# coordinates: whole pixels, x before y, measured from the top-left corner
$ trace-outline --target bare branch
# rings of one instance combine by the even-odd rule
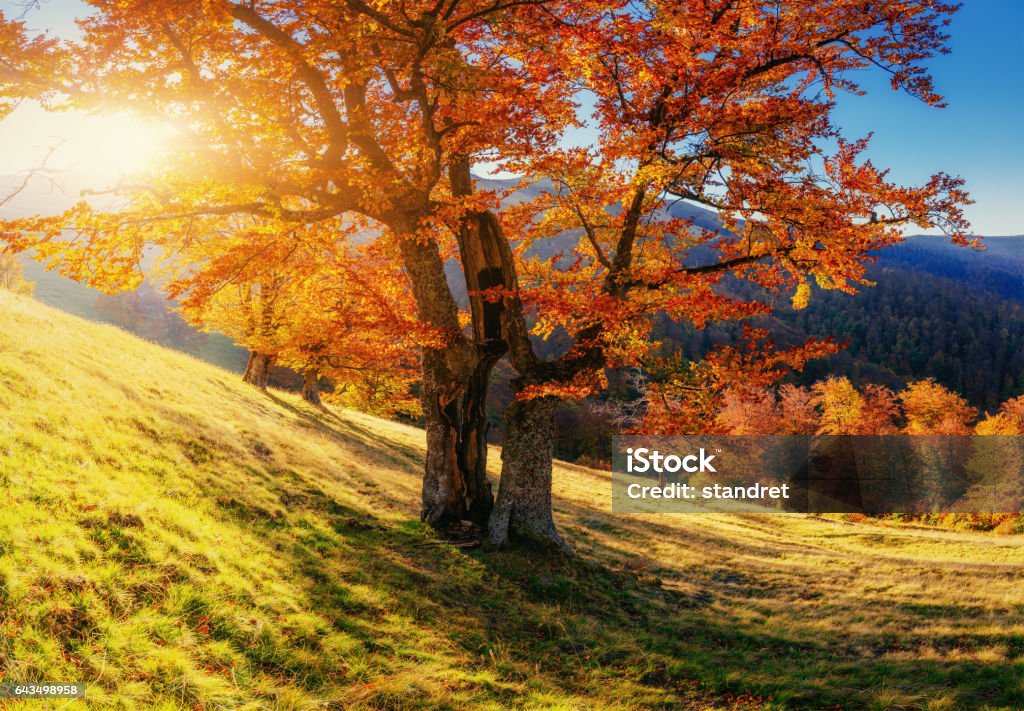
[[[66,141],[62,139],[55,144],[49,147],[39,166],[25,171],[21,181],[7,194],[0,197],[0,208],[6,205],[25,190],[36,177],[48,175],[49,171],[48,164],[54,154]]]

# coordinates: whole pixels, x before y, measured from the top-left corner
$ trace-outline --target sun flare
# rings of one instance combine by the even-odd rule
[[[77,170],[107,179],[120,179],[146,172],[155,167],[158,159],[168,140],[168,132],[164,127],[124,113],[86,116],[77,122],[75,133],[60,146],[58,154],[61,162],[72,166]]]

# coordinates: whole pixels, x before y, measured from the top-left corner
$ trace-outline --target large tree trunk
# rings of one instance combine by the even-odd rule
[[[553,547],[566,548],[555,526],[552,515],[552,455],[555,431],[554,416],[560,402],[558,398],[543,397],[529,400],[514,400],[508,407],[505,418],[506,428],[502,457],[502,470],[497,499],[489,524],[489,540],[495,545],[501,546],[516,538]]]
[[[321,404],[320,387],[320,377],[318,372],[313,369],[308,369],[303,372],[304,379],[302,391],[302,396],[305,401],[318,405]]]
[[[528,382],[539,382],[549,378],[548,364],[540,362],[533,349],[521,299],[514,255],[497,217],[488,210],[468,215],[457,237],[470,299],[475,339],[478,349],[499,356],[507,352],[513,366]],[[551,509],[551,493],[554,435],[554,414],[559,402],[555,397],[525,401],[513,401],[505,414],[506,429],[502,457],[502,474],[497,500],[488,526],[491,543],[502,545],[511,537],[526,537],[565,548],[554,524]],[[474,188],[468,159],[452,163],[449,171],[453,194],[470,195]],[[485,294],[494,294],[499,288],[500,300]]]
[[[440,348],[425,347],[423,351],[421,397],[427,437],[427,453],[423,480],[421,519],[442,531],[466,519],[485,528],[493,502],[491,487],[486,476],[486,393],[491,371],[497,359],[462,334],[458,316],[458,308],[452,296],[437,246],[410,236],[399,238],[404,264],[411,281],[420,320],[433,326],[448,337],[446,345]],[[410,224],[407,233],[400,234],[414,234]]]
[[[252,351],[251,350],[250,355],[243,378],[244,382],[255,386],[265,391],[268,384],[271,369],[273,365],[273,356]]]
[[[470,521],[482,527],[486,525],[493,503],[492,487],[487,478],[486,464],[488,424],[485,407],[488,381],[495,359],[486,359],[479,362],[468,382],[460,382],[456,379],[437,379],[446,373],[434,363],[440,357],[437,351],[424,352],[424,374],[422,398],[427,436],[427,458],[423,482],[421,518],[434,527],[442,530],[462,521]]]

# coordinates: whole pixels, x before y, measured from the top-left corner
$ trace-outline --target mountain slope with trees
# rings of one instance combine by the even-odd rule
[[[906,244],[879,251],[866,276],[876,284],[853,295],[814,289],[805,309],[797,310],[781,302],[772,317],[754,320],[774,333],[780,342],[797,342],[809,336],[834,337],[845,344],[841,353],[811,362],[793,381],[806,385],[830,375],[845,376],[860,384],[879,384],[897,388],[914,379],[931,378],[964,396],[974,406],[989,412],[1001,402],[1024,393],[1024,237],[990,237],[983,252],[955,249],[936,237],[912,237]],[[735,326],[714,326],[702,332],[665,323],[657,333],[667,341],[666,351],[680,350],[687,358],[698,359],[715,346],[735,342],[740,330]]]

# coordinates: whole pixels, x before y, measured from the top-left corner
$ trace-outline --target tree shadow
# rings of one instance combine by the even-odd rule
[[[744,596],[730,577],[698,576],[712,593],[706,596],[686,594],[627,570],[616,570],[602,563],[609,550],[573,557],[528,546],[463,552],[436,539],[416,520],[384,524],[370,512],[343,506],[308,482],[292,509],[315,513],[338,537],[308,543],[253,511],[242,512],[272,540],[280,540],[309,605],[327,615],[335,627],[359,639],[369,654],[389,655],[409,642],[393,630],[397,618],[406,629],[441,629],[462,659],[485,665],[496,648],[508,657],[508,670],[491,672],[517,679],[527,668],[541,683],[572,697],[592,697],[611,676],[632,686],[639,699],[667,699],[666,706],[728,706],[737,699],[770,699],[788,708],[867,708],[879,688],[894,687],[919,696],[951,692],[959,705],[1017,707],[1024,703],[1019,657],[1024,639],[1019,633],[962,630],[956,634],[935,634],[934,622],[977,613],[958,605],[904,606],[906,633],[845,629],[830,619],[819,625],[796,615],[774,628],[753,624],[718,603],[727,598],[742,605]],[[995,645],[1006,649],[1006,658],[984,661],[970,655]],[[331,572],[331,561],[341,557],[358,572],[340,576]],[[384,607],[367,604],[358,589],[367,586],[380,593]],[[957,653],[929,658],[916,653],[917,645]],[[736,571],[749,584],[756,584],[757,573]],[[383,627],[379,621],[385,612],[392,624]],[[724,547],[730,542],[721,538],[713,543]],[[772,591],[784,598],[791,590]]]
[[[503,550],[484,548],[468,552],[449,546],[412,518],[379,515],[374,499],[348,506],[327,492],[314,472],[263,471],[249,482],[261,489],[259,498],[237,489],[237,479],[212,477],[201,482],[215,515],[253,532],[276,551],[305,607],[316,612],[332,630],[352,637],[369,657],[414,667],[416,645],[451,647],[450,664],[468,674],[488,675],[507,681],[509,690],[526,678],[566,700],[601,697],[610,686],[631,691],[633,707],[720,707],[771,702],[782,708],[869,707],[880,688],[894,687],[920,699],[947,692],[960,707],[1024,707],[1023,638],[1016,627],[992,630],[979,606],[931,601],[872,599],[854,605],[848,596],[817,596],[808,578],[778,575],[782,564],[766,558],[765,545],[710,530],[687,529],[694,545],[721,556],[721,563],[685,569],[654,557],[651,569],[630,569],[645,540],[680,536],[679,529],[648,520],[633,521],[560,498],[555,502],[563,528],[582,553],[573,557],[525,545]],[[336,415],[324,420],[270,392],[268,399],[310,428],[380,461],[393,462],[397,448],[410,470],[418,469],[422,452]],[[316,691],[326,684],[322,658],[280,649],[274,654],[242,642],[224,623],[225,640],[243,647],[252,663],[270,674],[288,673]],[[775,540],[776,554],[801,553],[807,566],[827,569],[837,553],[815,543]],[[514,691],[487,689],[509,707],[517,704]],[[900,632],[877,624],[883,616],[901,619]],[[757,566],[739,570],[733,560],[761,560]],[[906,561],[897,554],[882,554],[878,560]],[[860,617],[858,625],[846,625],[851,615]],[[368,708],[376,703],[368,690]]]

